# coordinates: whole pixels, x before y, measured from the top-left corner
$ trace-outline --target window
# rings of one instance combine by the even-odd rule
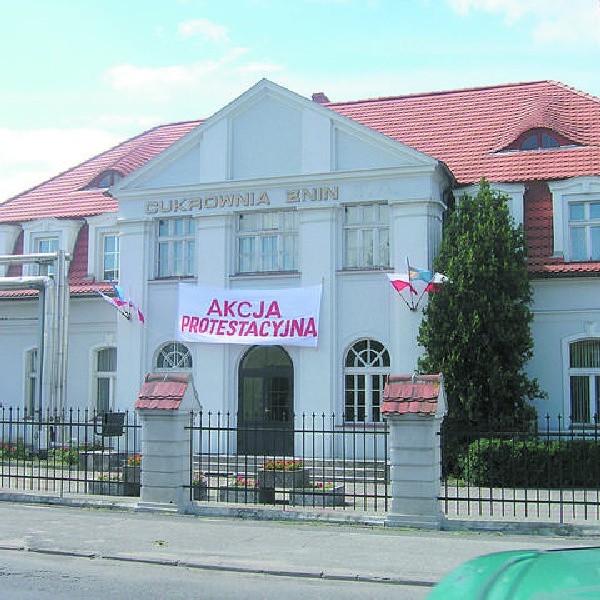
[[[571,343],[569,349],[570,406],[571,410],[571,422],[576,423],[587,424],[597,422],[600,406],[600,339],[587,339]]]
[[[117,171],[113,170],[108,170],[103,172],[102,172],[91,181],[84,189],[96,189],[107,188],[113,185],[123,178],[122,174]]]
[[[94,377],[95,379],[95,410],[99,413],[103,413],[111,411],[114,407],[116,377],[117,363],[117,349],[114,347],[102,348],[96,352]]]
[[[118,281],[119,277],[119,237],[115,234],[105,234],[102,239],[102,281]]]
[[[345,394],[345,422],[376,422],[381,421],[381,402],[385,381],[390,371],[390,362],[389,353],[381,343],[373,340],[365,339],[356,342],[349,350],[346,356],[344,374],[345,382],[344,386]]]
[[[510,144],[504,149],[509,150],[526,151],[539,150],[544,150],[568,146],[574,146],[578,145],[567,138],[548,128],[538,128],[526,131],[520,135]]]
[[[158,246],[157,253],[158,257],[157,274],[158,278],[173,277],[192,277],[195,272],[195,221],[187,216],[182,218],[158,219]]]
[[[569,204],[569,227],[570,249],[570,260],[575,261],[600,260],[600,201],[593,201],[591,202],[577,202]]]
[[[298,219],[296,211],[281,211],[277,212],[257,212],[238,215],[238,229],[237,233],[238,255],[237,273],[270,272],[287,272],[297,270],[297,239]]]
[[[39,405],[37,401],[38,393],[38,353],[37,348],[33,348],[26,353],[25,362],[25,405],[24,405],[26,416],[32,416]]]
[[[344,268],[350,269],[389,267],[389,217],[387,204],[371,203],[373,204],[345,206],[344,238]]]
[[[156,363],[156,368],[161,370],[180,369],[192,369],[192,357],[188,348],[183,344],[176,342],[171,342],[162,346],[158,353]]]
[[[58,237],[48,237],[46,238],[37,238],[35,241],[35,253],[54,253],[58,251]],[[38,275],[53,275],[55,267],[54,263],[51,263],[43,265],[39,265]]]

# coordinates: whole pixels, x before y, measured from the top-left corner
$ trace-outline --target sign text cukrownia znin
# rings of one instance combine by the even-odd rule
[[[272,290],[232,290],[202,287],[191,284],[179,284],[179,304],[177,330],[177,339],[188,342],[263,345],[291,345],[317,347],[321,292],[321,286]]]

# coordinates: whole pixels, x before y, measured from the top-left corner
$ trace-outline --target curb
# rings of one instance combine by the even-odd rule
[[[21,544],[0,543],[0,551],[26,552],[54,556],[67,556],[77,558],[81,558],[173,567],[191,568],[201,570],[224,572],[230,572],[276,576],[351,582],[373,583],[419,587],[432,587],[437,583],[434,581],[405,579],[396,577],[376,576],[357,574],[349,574],[321,571],[257,568],[239,565],[221,565],[163,557],[143,557],[132,555],[106,554],[99,554],[92,552],[37,548],[27,547]]]
[[[123,499],[107,500],[103,497],[87,496],[83,498],[79,495],[63,496],[26,492],[0,491],[0,502],[38,504],[79,508],[114,510],[126,512],[153,512],[203,517],[241,519],[245,520],[307,523],[323,523],[339,525],[376,527],[414,531],[434,531],[438,529],[419,527],[408,523],[404,526],[390,525],[386,515],[371,515],[334,511],[328,512],[288,509],[284,510],[273,506],[242,505],[228,506],[223,504],[203,505],[191,502],[182,508],[171,505],[161,505],[145,506],[137,499],[127,500]],[[534,535],[570,537],[600,536],[600,521],[595,525],[541,521],[509,521],[470,519],[442,518],[439,531],[456,532],[491,533],[514,535]]]

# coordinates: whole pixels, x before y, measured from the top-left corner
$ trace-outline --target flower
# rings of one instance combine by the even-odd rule
[[[127,462],[128,466],[140,466],[141,463],[141,459],[142,455],[141,454],[137,454],[129,457]]]
[[[275,460],[270,460],[266,462],[262,465],[263,469],[271,471],[271,470],[284,471],[292,471],[299,470],[303,468],[303,461],[300,459],[295,459],[285,460],[277,459]]]
[[[246,478],[242,476],[239,476],[235,479],[234,479],[231,485],[232,487],[236,487],[253,488],[258,487],[258,482],[250,478]]]
[[[329,490],[333,489],[333,485],[331,481],[327,481],[325,482],[319,481],[321,482],[315,482],[313,487],[320,490]]]

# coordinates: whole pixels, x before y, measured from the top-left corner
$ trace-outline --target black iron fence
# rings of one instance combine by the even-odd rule
[[[441,499],[444,511],[448,517],[487,518],[518,520],[530,519],[557,522],[600,520],[600,428],[596,425],[574,424],[560,416],[553,419],[547,416],[540,427],[538,423],[523,425],[504,423],[501,428],[490,426],[464,430],[442,428],[442,484]]]
[[[382,512],[388,510],[389,495],[388,442],[388,425],[382,424],[355,423],[347,425],[338,415],[304,414],[291,416],[282,422],[246,422],[234,413],[209,413],[193,414],[188,428],[190,435],[190,492],[193,499],[208,502],[233,502],[247,504],[262,504],[293,508],[310,507]]]
[[[74,493],[140,496],[140,466],[141,428],[134,413],[114,412],[99,414],[85,410],[46,411],[30,413],[19,408],[0,408],[0,485],[3,489],[48,492],[61,495]]]

